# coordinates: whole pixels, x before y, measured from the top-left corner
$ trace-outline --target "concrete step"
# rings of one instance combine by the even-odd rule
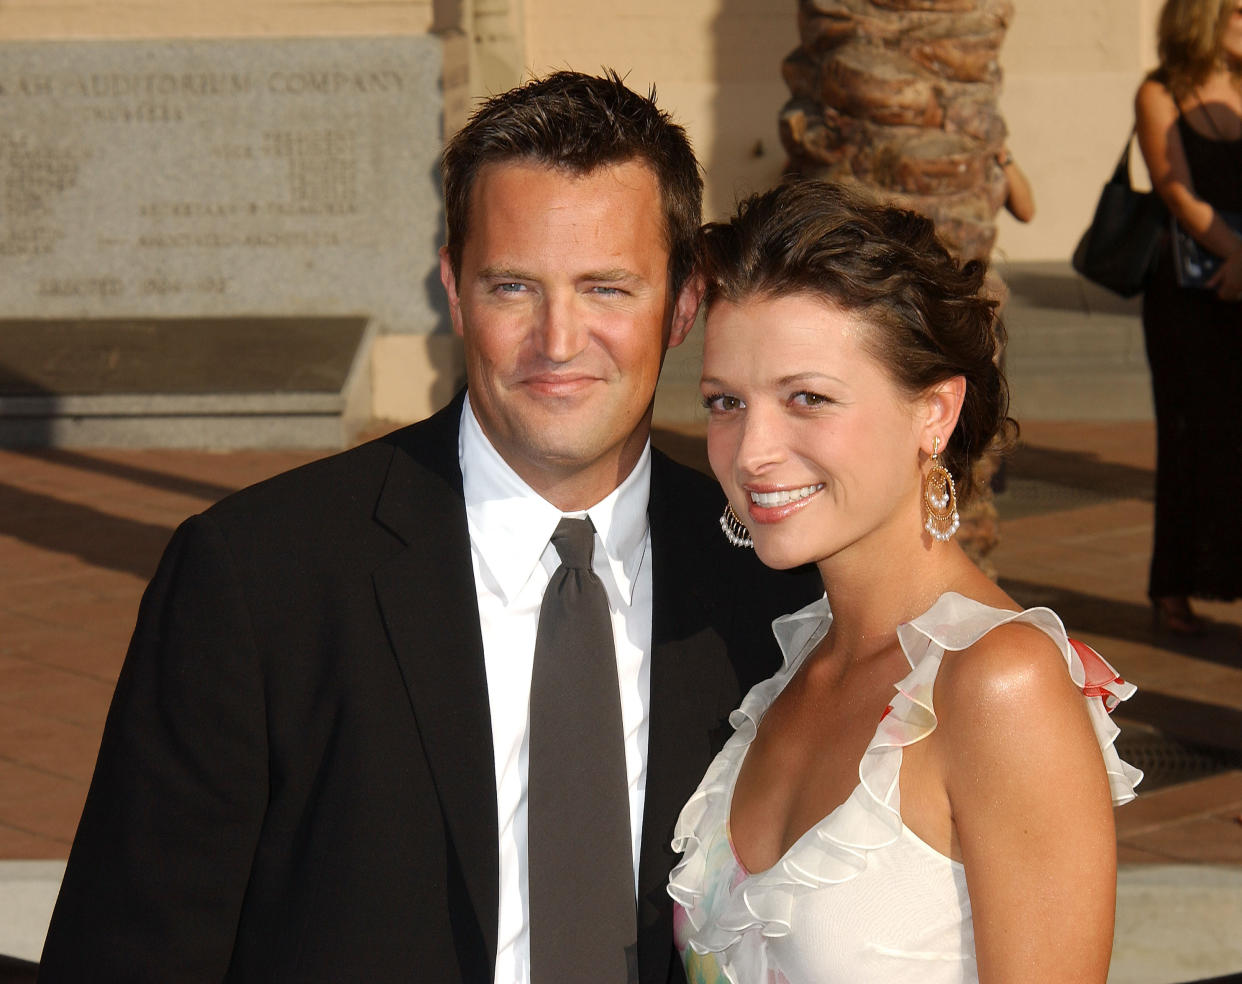
[[[1177,864],[1124,865],[1119,868],[1113,955],[1107,984],[1174,984],[1212,979],[1242,972],[1242,880],[1242,866]]]
[[[1082,279],[1064,262],[999,263],[996,268],[1010,290],[1003,314],[1009,337],[1005,361],[1011,392],[1011,413],[1019,419],[1066,420],[1147,420],[1152,418],[1150,383],[1140,319],[1140,299],[1122,299]]]
[[[64,860],[0,860],[0,954],[28,961],[38,961],[65,868]]]
[[[343,447],[360,421],[369,417],[369,374],[364,370],[371,336],[366,318],[301,318],[52,320],[0,320],[0,446],[202,447],[206,448]]]

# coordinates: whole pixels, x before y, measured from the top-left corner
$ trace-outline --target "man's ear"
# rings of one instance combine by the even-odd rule
[[[689,277],[683,285],[675,301],[671,321],[668,345],[669,349],[678,346],[686,339],[693,326],[705,292],[705,280],[696,272]]]
[[[920,446],[930,457],[935,437],[940,437],[940,451],[945,448],[955,428],[964,402],[966,383],[964,376],[957,375],[931,386],[925,393],[920,403],[922,411]]]
[[[454,332],[459,336],[463,336],[463,323],[461,314],[460,301],[455,277],[449,255],[447,245],[439,248],[440,272],[440,279],[446,293],[450,315]]]

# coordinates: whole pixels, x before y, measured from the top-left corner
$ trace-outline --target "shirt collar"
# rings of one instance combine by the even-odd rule
[[[466,509],[473,546],[497,583],[506,605],[513,599],[535,571],[563,513],[527,485],[493,447],[475,418],[467,393],[462,412],[458,449]],[[604,547],[609,568],[622,597],[631,603],[648,541],[648,510],[651,466],[650,446],[648,441],[634,469],[614,491],[587,510],[567,515],[590,518]]]

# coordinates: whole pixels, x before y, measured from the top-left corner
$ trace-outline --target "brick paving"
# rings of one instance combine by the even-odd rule
[[[65,859],[85,797],[110,698],[134,622],[141,594],[173,529],[181,520],[231,491],[315,457],[309,452],[83,451],[50,449],[29,451],[0,450],[0,859]]]
[[[227,493],[318,456],[313,452],[234,452],[46,449],[28,451],[0,450],[0,859],[65,859],[82,806],[109,701],[144,586],[177,522]],[[1033,422],[1024,425],[1024,444],[1007,469],[1008,490],[999,497],[1002,542],[993,557],[1003,584],[1022,604],[1051,604],[1074,634],[1093,645],[1141,689],[1125,710],[1134,719],[1186,740],[1205,739],[1242,753],[1242,604],[1200,604],[1199,609],[1215,621],[1206,637],[1186,641],[1155,630],[1144,594],[1151,519],[1152,425],[1148,423]],[[1205,862],[1242,865],[1242,770],[1215,771],[1207,777],[1152,790],[1118,812],[1119,858],[1127,862]],[[684,460],[702,463],[702,447],[695,434],[665,432],[658,442]]]

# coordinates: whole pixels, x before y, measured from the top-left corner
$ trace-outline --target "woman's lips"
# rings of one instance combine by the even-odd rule
[[[749,499],[748,512],[750,519],[759,524],[769,524],[778,522],[805,507],[824,487],[823,482],[799,487],[779,488],[767,488],[745,487]]]

